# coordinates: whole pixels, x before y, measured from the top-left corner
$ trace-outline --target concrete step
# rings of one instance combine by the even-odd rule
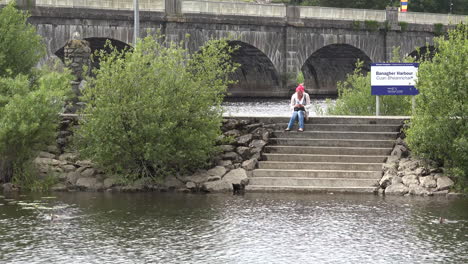
[[[284,154],[288,153],[297,154],[314,154],[337,155],[379,155],[381,156],[390,155],[392,148],[367,148],[345,147],[327,147],[305,146],[288,146],[268,145],[264,149],[265,153],[273,153]]]
[[[265,153],[261,156],[263,161],[280,161],[287,162],[285,161],[296,162],[331,162],[354,163],[384,163],[388,156],[384,156],[350,155],[329,155],[307,154],[281,154]]]
[[[292,170],[266,169],[255,169],[252,173],[252,177],[290,177],[313,178],[348,178],[371,179],[380,179],[382,175],[382,171],[362,171],[340,170],[302,170],[296,169]]]
[[[321,146],[344,147],[357,147],[364,148],[362,147],[383,148],[392,148],[396,140],[374,140],[352,139],[312,139],[290,138],[270,138],[271,143],[278,145],[301,146]]]
[[[305,170],[343,170],[366,171],[378,171],[382,169],[382,163],[349,163],[327,162],[289,162],[267,161],[261,161],[257,164],[259,169],[270,169]]]
[[[338,131],[361,132],[399,132],[401,125],[399,124],[382,124],[378,125],[366,124],[315,124],[310,122],[305,124],[305,131]],[[287,127],[287,123],[279,125],[279,129],[284,129]],[[298,128],[297,123],[295,126],[296,130]]]
[[[358,179],[350,178],[346,179],[340,178],[318,178],[278,177],[255,177],[250,179],[249,185],[278,186],[314,186],[318,187],[322,186],[327,187],[373,187],[378,185],[378,179]]]
[[[360,132],[338,131],[306,131],[302,132],[292,131],[287,132],[285,131],[274,131],[272,134],[273,137],[280,138],[296,138],[319,139],[354,139],[377,140],[396,140],[398,132]]]
[[[409,120],[411,118],[408,116],[378,116],[380,117],[372,116],[315,116],[310,118],[306,123],[311,124],[361,124],[384,125],[402,125],[405,120]],[[255,121],[258,122],[270,123],[285,124],[289,122],[290,117],[281,117],[255,117]],[[246,117],[247,119],[250,117]]]
[[[376,193],[378,188],[376,187],[329,187],[307,186],[277,186],[255,185],[246,185],[246,191],[251,192],[296,192],[319,193],[326,192],[341,193]]]

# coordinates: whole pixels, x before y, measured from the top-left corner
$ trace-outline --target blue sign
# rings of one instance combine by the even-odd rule
[[[414,87],[417,79],[417,74],[419,63],[371,63],[371,95],[416,95],[420,92]]]

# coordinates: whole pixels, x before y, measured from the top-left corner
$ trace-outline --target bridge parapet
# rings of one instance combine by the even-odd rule
[[[402,13],[400,12],[398,15],[398,21],[402,22],[418,24],[435,24],[440,23],[444,25],[453,25],[461,23],[466,23],[468,20],[468,16],[460,15],[443,14],[427,13],[410,12]]]
[[[99,9],[122,10],[133,10],[133,0],[36,0],[36,6],[61,7],[73,7]],[[139,0],[139,9],[146,11],[165,11],[165,0]]]
[[[249,16],[272,17],[286,17],[286,6],[283,4],[258,4],[254,3],[232,2],[225,2],[203,1],[187,0],[182,2],[182,13],[200,13],[222,15],[238,15]]]
[[[313,6],[300,6],[300,17],[303,18],[326,19],[329,20],[350,20],[355,21],[362,20],[372,20],[380,22],[384,22],[386,19],[386,12],[382,10],[355,9],[347,8],[336,8]]]

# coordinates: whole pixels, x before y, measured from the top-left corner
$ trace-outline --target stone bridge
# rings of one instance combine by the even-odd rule
[[[140,0],[140,37],[160,30],[171,41],[181,41],[189,34],[189,40],[184,43],[191,52],[196,52],[208,39],[228,37],[233,45],[240,45],[239,49],[234,55],[234,60],[242,65],[234,75],[238,83],[228,89],[232,96],[251,96],[284,97],[290,95],[294,87],[296,75],[299,71],[303,72],[307,91],[316,96],[337,95],[336,82],[345,78],[346,74],[352,72],[357,58],[365,62],[365,69],[369,70],[369,63],[388,61],[392,56],[392,50],[396,47],[400,47],[401,56],[414,53],[417,48],[432,48],[434,36],[439,35],[451,25],[466,20],[466,16],[420,13],[399,13],[394,7],[383,10],[369,10],[289,6],[281,4],[264,4],[183,0]],[[30,22],[36,25],[39,34],[43,36],[47,45],[48,57],[57,56],[63,58],[63,46],[78,31],[83,38],[89,41],[93,50],[102,48],[108,38],[114,45],[121,48],[132,45],[133,33],[133,0],[17,0],[20,7],[30,10]],[[0,5],[5,4],[7,0],[0,0]]]

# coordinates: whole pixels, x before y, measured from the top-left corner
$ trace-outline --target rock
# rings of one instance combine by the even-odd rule
[[[261,140],[253,140],[249,145],[250,148],[259,149],[261,152],[261,150],[267,143],[265,141]]]
[[[6,183],[2,185],[4,193],[5,192],[15,192],[19,191],[19,188],[15,185],[11,183]]]
[[[47,146],[47,151],[50,153],[56,154],[56,155],[60,154],[60,152],[59,148],[55,145],[51,145]]]
[[[261,156],[260,152],[259,152],[252,154],[252,155],[250,159],[253,159],[260,160]]]
[[[435,176],[430,175],[429,176],[421,177],[419,178],[420,184],[422,187],[429,188],[435,188],[437,187],[437,183],[434,177]]]
[[[210,175],[206,172],[208,171],[202,170],[197,171],[197,172],[190,176],[184,177],[183,180],[186,183],[191,181],[198,184],[201,183],[206,182],[211,175]]]
[[[392,179],[396,176],[391,175],[393,174],[385,173],[383,177],[380,179],[379,183],[380,187],[384,189],[391,185],[392,183]]]
[[[243,135],[237,138],[237,141],[236,141],[238,145],[244,146],[248,146],[251,141],[252,141],[253,135],[251,134],[245,134],[247,135]]]
[[[402,176],[402,181],[404,185],[409,186],[413,184],[419,185],[419,181],[417,176],[413,174],[409,174],[411,175],[407,175],[403,177]]]
[[[250,152],[250,148],[241,146],[236,149],[236,151],[244,160],[249,158],[251,154]]]
[[[377,190],[377,194],[380,196],[384,195],[384,189],[380,188]]]
[[[62,165],[62,169],[66,172],[69,172],[77,170],[76,169],[76,167],[72,165],[64,165],[63,167]]]
[[[396,176],[392,178],[391,184],[403,184],[402,178],[398,176]]]
[[[234,129],[239,125],[239,121],[236,119],[226,119],[228,120],[223,120],[223,127],[228,130],[230,130]]]
[[[437,178],[437,186],[436,190],[438,191],[447,190],[454,185],[454,183],[450,178],[446,176],[442,176]]]
[[[75,185],[79,188],[89,190],[99,190],[103,189],[103,183],[99,182],[98,181],[96,178],[79,178],[76,183]]]
[[[433,175],[435,180],[439,179],[440,178],[445,177],[443,173],[436,173]]]
[[[169,189],[176,189],[185,187],[185,184],[174,176],[168,176],[166,177],[165,177],[162,183],[163,186]]]
[[[401,145],[396,145],[392,151],[391,154],[391,156],[394,156],[398,158],[398,159],[408,157],[409,153],[407,148],[405,146]]]
[[[189,181],[190,182],[187,182],[185,186],[186,186],[187,189],[193,190],[197,188],[197,184],[193,182]]]
[[[230,130],[224,133],[224,135],[230,137],[234,137],[236,138],[240,136],[241,134],[241,132],[239,130],[235,129],[231,130]]]
[[[418,196],[427,195],[425,196],[433,194],[432,193],[428,191],[428,190],[417,184],[411,184],[409,187],[409,194],[414,195],[420,195]]]
[[[74,153],[65,153],[59,156],[59,160],[63,161],[67,161],[74,162],[78,159],[78,154]]]
[[[255,130],[256,129],[260,127],[262,127],[263,124],[261,123],[256,123],[248,125],[245,128],[250,132]]]
[[[117,180],[115,178],[111,177],[104,179],[103,183],[103,187],[104,189],[108,189],[113,187],[117,185]]]
[[[207,181],[209,182],[213,181],[217,181],[221,179],[221,177],[219,176],[210,176]]]
[[[210,176],[216,176],[221,177],[225,175],[223,174],[225,174],[227,170],[222,166],[217,166],[207,171],[207,174]],[[232,165],[232,162],[231,163]]]
[[[247,119],[243,119],[239,121],[240,126],[246,126],[251,124],[251,120]]]
[[[255,169],[256,166],[258,161],[256,160],[258,159],[251,159],[244,161],[241,166],[244,169],[248,171],[250,171],[254,169]]]
[[[94,177],[92,176],[96,175],[96,170],[93,168],[87,168],[81,172],[81,176],[84,177]]]
[[[398,162],[396,161],[389,160],[393,158],[391,157],[390,157],[386,160],[388,161],[382,165],[382,170],[385,172],[391,169],[395,171],[395,176],[398,168]]]
[[[73,185],[75,185],[77,181],[81,176],[80,173],[76,172],[71,172],[67,174],[66,179],[67,183],[69,183]]]
[[[401,184],[393,184],[386,188],[385,191],[385,195],[404,195],[408,193],[409,189],[404,185],[400,183]]]
[[[80,160],[76,162],[77,165],[81,167],[93,167],[93,163],[89,160]]]
[[[61,164],[62,163],[58,160],[49,158],[41,158],[37,157],[39,158],[34,159],[34,161],[33,161],[35,164],[42,165],[57,166]]]
[[[59,192],[68,191],[68,190],[67,186],[61,183],[59,183],[51,187],[51,191],[55,191]]]
[[[222,180],[232,184],[240,184],[242,180],[244,180],[248,179],[247,175],[245,170],[241,168],[237,168],[239,169],[232,170],[223,177]]]
[[[231,145],[220,145],[221,150],[224,152],[231,152],[235,150],[235,146]]]
[[[225,167],[230,166],[232,165],[232,161],[230,160],[222,160],[218,161],[217,165],[220,166],[221,166]]]
[[[242,158],[235,152],[227,152],[222,155],[222,158],[225,160],[238,160]]]
[[[436,191],[432,193],[434,196],[446,196],[449,192],[449,190],[444,190],[442,191]]]
[[[466,196],[462,193],[458,193],[450,192],[445,195],[449,198],[456,198]]]
[[[417,160],[413,160],[405,159],[403,162],[403,158],[399,163],[399,167],[398,168],[399,171],[403,171],[409,169],[407,170],[413,171],[417,168],[420,167],[420,162]]]
[[[231,183],[226,182],[228,181],[221,180],[217,180],[219,181],[214,181],[206,182],[202,185],[202,189],[207,192],[231,192],[233,188]]]
[[[42,151],[40,151],[38,155],[39,158],[42,158],[55,159],[55,154],[50,153]]]
[[[418,167],[420,168],[416,168],[416,170],[414,172],[415,175],[418,176],[424,176],[429,174],[429,171],[424,167]]]

